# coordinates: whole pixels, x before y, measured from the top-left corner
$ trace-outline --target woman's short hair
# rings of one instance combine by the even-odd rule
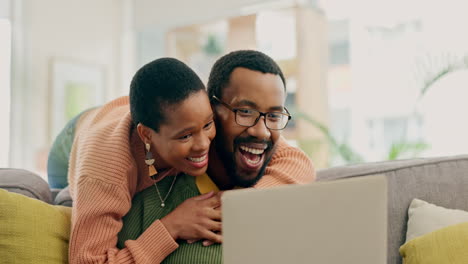
[[[137,71],[132,80],[130,87],[130,108],[133,121],[135,125],[140,123],[148,127],[152,128],[155,132],[159,132],[160,125],[165,123],[166,118],[164,109],[168,107],[181,102],[187,98],[192,94],[201,90],[205,90],[205,86],[196,73],[184,63],[174,58],[161,58],[153,61],[145,65]]]

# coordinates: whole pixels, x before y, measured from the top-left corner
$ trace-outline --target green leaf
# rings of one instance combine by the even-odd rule
[[[430,146],[426,143],[421,141],[415,142],[407,142],[401,141],[403,142],[397,142],[392,144],[390,148],[390,150],[387,157],[387,160],[395,160],[401,158],[412,158],[416,157],[424,151],[428,149]]]

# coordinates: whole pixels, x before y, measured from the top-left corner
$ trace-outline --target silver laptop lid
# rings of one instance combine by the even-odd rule
[[[319,263],[336,264],[348,263],[373,264],[386,262],[387,240],[387,189],[385,176],[368,176],[325,182],[319,182],[306,185],[291,185],[259,190],[251,189],[238,190],[226,192],[222,197],[223,229],[223,258],[225,264],[237,263]]]

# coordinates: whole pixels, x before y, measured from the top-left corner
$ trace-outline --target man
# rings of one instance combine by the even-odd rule
[[[312,182],[315,178],[315,172],[311,162],[303,152],[288,145],[281,136],[281,130],[285,128],[290,118],[288,111],[284,106],[286,95],[284,76],[276,63],[262,52],[245,50],[229,53],[218,60],[213,66],[208,83],[208,91],[215,116],[217,134],[211,146],[209,161],[208,175],[196,177],[186,176],[179,176],[176,184],[164,179],[158,184],[159,190],[168,200],[164,209],[156,206],[158,202],[155,190],[149,188],[137,194],[132,202],[132,208],[124,219],[123,228],[119,236],[119,247],[122,248],[136,238],[158,218],[165,225],[170,235],[163,234],[154,243],[161,243],[169,238],[179,242],[177,247],[170,247],[171,254],[161,254],[160,258],[154,261],[172,263],[221,263],[221,249],[220,244],[205,247],[215,242],[222,242],[221,234],[217,234],[213,242],[203,239],[209,236],[213,238],[213,231],[208,227],[220,219],[220,195],[214,195],[213,191],[228,190],[238,187],[254,187],[258,188],[297,183],[301,184]],[[177,230],[184,229],[184,233],[190,228],[199,235],[201,241],[191,240],[185,241],[184,237],[179,236]],[[207,219],[203,223],[200,218]]]
[[[261,52],[250,50],[242,50],[229,53],[218,60],[213,66],[208,83],[208,93],[214,110],[217,132],[212,148],[208,173],[217,186],[224,190],[230,189],[234,186],[249,187],[253,186],[257,183],[257,187],[266,187],[275,185],[312,182],[315,178],[314,170],[311,162],[303,152],[295,148],[288,146],[281,134],[291,117],[284,105],[286,98],[286,85],[284,76],[278,65],[269,57]]]

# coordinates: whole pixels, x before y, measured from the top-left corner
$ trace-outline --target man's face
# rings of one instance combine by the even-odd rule
[[[255,125],[250,127],[242,126],[236,123],[235,117],[235,113],[221,104],[216,104],[215,111],[216,123],[218,132],[215,139],[217,151],[221,158],[233,184],[244,187],[249,187],[255,184],[263,175],[265,169],[273,153],[273,147],[279,138],[280,134],[280,130],[271,130],[266,127],[265,122],[265,117],[261,117]],[[234,70],[231,74],[228,86],[223,89],[221,101],[225,102],[233,108],[250,109],[262,112],[283,112],[285,99],[285,87],[279,75],[255,71],[239,67]]]

